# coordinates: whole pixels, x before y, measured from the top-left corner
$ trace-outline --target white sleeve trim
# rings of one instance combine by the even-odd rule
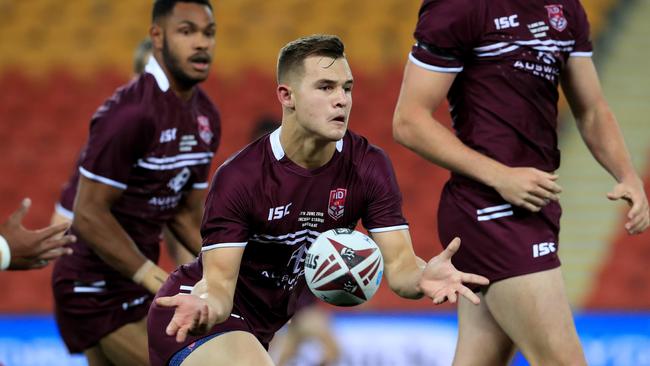
[[[443,67],[430,65],[423,62],[415,58],[412,53],[409,53],[409,60],[415,65],[430,71],[440,72],[447,73],[458,73],[462,71],[464,67]]]
[[[57,202],[55,205],[55,212],[61,216],[62,216],[70,220],[73,220],[73,216],[74,216],[73,212],[69,210],[62,206],[60,202]]]
[[[194,189],[204,189],[208,188],[209,184],[208,182],[204,182],[200,183],[194,183],[192,187]]]
[[[406,230],[410,227],[407,225],[399,225],[395,226],[385,227],[378,228],[368,229],[368,232],[373,233],[377,233],[393,231],[402,230]]]
[[[118,188],[123,190],[127,189],[127,185],[123,183],[92,173],[80,166],[79,169],[80,173],[87,178],[100,182],[104,184]]]
[[[245,247],[247,244],[247,242],[231,242],[229,243],[224,243],[210,244],[202,247],[201,251],[203,252],[219,248],[238,247]]]
[[[592,57],[593,53],[594,52],[571,52],[570,55],[572,57]]]

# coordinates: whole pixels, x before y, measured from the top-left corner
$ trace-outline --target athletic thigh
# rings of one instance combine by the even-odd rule
[[[206,365],[215,366],[230,366],[234,365],[243,366],[273,366],[274,364],[266,350],[253,334],[243,331],[231,331],[220,335],[211,339],[197,348],[183,361],[182,366],[202,366]]]
[[[99,345],[101,349],[106,356],[113,364],[123,366],[145,366],[149,365],[148,346],[146,328],[146,317],[139,321],[127,324],[123,326],[101,339]]]
[[[475,305],[463,297],[459,297],[458,312],[458,337],[453,366],[489,366],[508,365],[515,352],[515,346],[508,336],[500,327],[488,309],[484,296],[479,294],[481,301],[480,305]]]
[[[112,362],[108,359],[99,346],[95,346],[88,349],[84,350],[84,354],[87,360],[89,366],[114,366]]]
[[[496,321],[520,349],[531,365],[587,365],[573,321],[573,317],[568,302],[560,269],[554,269],[510,278],[491,284],[485,294],[485,302]]]

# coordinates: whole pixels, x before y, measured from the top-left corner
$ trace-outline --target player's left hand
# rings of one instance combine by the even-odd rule
[[[453,303],[457,302],[459,293],[475,304],[480,304],[480,298],[462,283],[469,283],[481,285],[489,285],[489,280],[482,276],[458,271],[451,262],[451,258],[457,251],[462,241],[456,236],[443,252],[431,259],[423,270],[421,278],[418,285],[424,294],[432,299],[435,304],[440,304],[447,300]]]
[[[638,178],[630,182],[624,181],[615,185],[612,191],[607,194],[608,199],[613,200],[624,199],[631,208],[628,212],[627,217],[627,221],[624,226],[628,233],[632,235],[640,233],[647,229],[650,224],[650,216],[648,202],[643,186],[643,182]]]

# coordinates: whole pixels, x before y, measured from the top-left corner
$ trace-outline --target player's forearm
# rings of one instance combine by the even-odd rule
[[[195,257],[201,252],[202,240],[200,232],[200,218],[197,219],[197,215],[188,211],[182,211],[177,214],[168,224],[169,229],[185,248],[189,250]]]
[[[617,121],[604,99],[601,99],[592,109],[577,117],[577,125],[584,140],[591,153],[600,164],[619,182],[638,179],[637,173],[635,172],[632,162]]]
[[[470,148],[463,143],[450,131],[432,117],[427,110],[412,108],[408,112],[401,108],[396,111],[393,124],[393,133],[396,141],[431,162],[459,174],[464,175],[489,186],[494,186],[498,177],[503,175],[504,165]]]
[[[136,272],[147,260],[147,259],[139,250],[135,244],[117,221],[110,211],[95,207],[91,209],[79,205],[76,209],[73,223],[73,227],[79,235],[95,252],[101,259],[126,277],[131,278]]]

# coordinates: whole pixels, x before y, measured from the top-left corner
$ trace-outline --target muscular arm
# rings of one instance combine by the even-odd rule
[[[204,189],[192,189],[185,197],[182,202],[177,213],[168,224],[169,229],[183,246],[189,250],[192,254],[196,256],[200,253],[202,241],[200,231],[200,227],[204,209],[203,209],[206,193]]]
[[[384,271],[386,279],[392,291],[401,297],[413,299],[417,299],[423,296],[418,284],[422,270],[426,263],[415,255],[412,246],[410,235],[408,230],[396,230],[387,232],[371,233],[371,237],[377,244],[381,250],[384,261]]]
[[[131,279],[136,272],[147,260],[130,237],[118,222],[111,212],[111,208],[122,193],[120,189],[88,179],[82,175],[79,179],[77,196],[75,201],[73,226],[81,238],[85,240],[100,258],[126,277]]]
[[[639,233],[647,228],[650,221],[648,217],[648,205],[641,180],[634,169],[632,162],[617,121],[604,98],[593,62],[590,57],[570,57],[562,79],[562,86],[575,118],[579,130],[584,141],[594,157],[615,179],[619,183],[608,196],[611,199],[626,199],[632,207],[628,216],[629,221],[624,225],[631,234]]]
[[[551,200],[557,200],[561,189],[555,182],[558,176],[532,168],[511,168],[468,147],[450,131],[432,116],[433,111],[439,106],[448,92],[457,74],[428,71],[408,61],[405,69],[403,82],[393,119],[393,132],[395,140],[429,161],[455,172],[464,175],[493,188],[507,201],[531,211],[538,211]]]

